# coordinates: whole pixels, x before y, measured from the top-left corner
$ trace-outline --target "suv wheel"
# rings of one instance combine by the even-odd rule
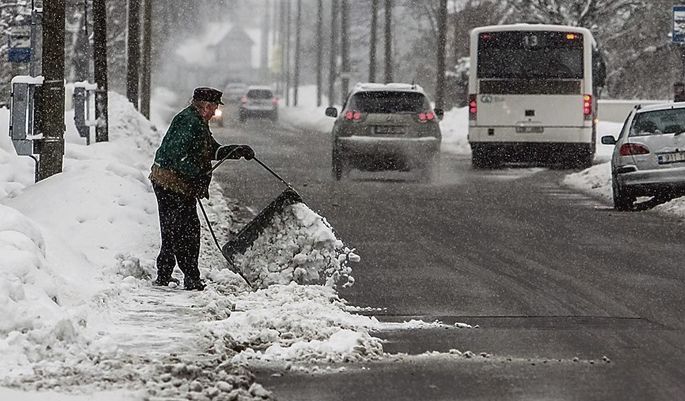
[[[616,210],[623,211],[631,210],[635,201],[635,197],[628,194],[625,188],[618,183],[615,176],[612,176],[612,191],[614,207]]]
[[[332,154],[332,176],[336,181],[340,181],[347,172],[347,168],[346,163],[342,158],[339,151],[334,147]]]
[[[422,168],[421,167],[420,178],[421,182],[430,183],[436,181],[439,177],[439,170],[440,158],[438,152],[430,157]]]

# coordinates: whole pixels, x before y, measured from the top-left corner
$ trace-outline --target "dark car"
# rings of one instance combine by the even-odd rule
[[[330,106],[326,111],[326,116],[337,117],[332,132],[332,175],[338,181],[353,168],[366,171],[398,170],[403,171],[420,170],[422,180],[430,181],[439,156],[441,137],[439,122],[443,114],[442,110],[433,109],[421,86],[410,84],[357,84],[350,93],[339,115],[336,108]]]

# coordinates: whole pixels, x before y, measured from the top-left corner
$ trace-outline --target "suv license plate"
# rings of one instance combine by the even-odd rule
[[[517,133],[543,133],[544,131],[544,127],[540,126],[516,126],[515,129]]]
[[[388,126],[378,126],[374,129],[376,134],[387,135],[403,135],[404,133],[404,128],[402,127]]]
[[[666,153],[660,154],[657,156],[659,164],[663,164],[679,162],[684,162],[685,160],[685,152],[675,152],[671,153]]]

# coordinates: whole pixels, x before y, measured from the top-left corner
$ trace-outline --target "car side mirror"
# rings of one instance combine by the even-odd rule
[[[439,118],[437,119],[442,120],[444,117],[444,110],[440,108],[435,108],[437,109],[434,109],[435,115]]]
[[[327,107],[325,111],[325,115],[329,117],[334,117],[335,119],[338,115],[338,112],[336,108],[334,107]]]
[[[610,136],[602,136],[601,139],[601,143],[607,145],[614,145],[617,143],[616,139],[612,136],[608,135]]]

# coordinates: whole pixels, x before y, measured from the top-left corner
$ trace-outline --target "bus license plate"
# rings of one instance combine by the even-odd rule
[[[518,126],[515,128],[517,133],[543,133],[544,131],[544,127],[540,126]]]
[[[685,160],[685,152],[676,152],[672,153],[666,153],[660,154],[656,157],[658,157],[658,162],[659,164],[663,164],[679,162],[684,162]]]

